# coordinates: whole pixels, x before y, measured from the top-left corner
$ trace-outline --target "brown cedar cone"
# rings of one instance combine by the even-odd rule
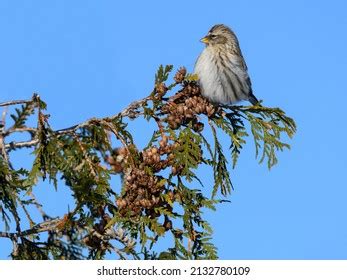
[[[165,84],[166,83],[161,83],[156,85],[156,91],[159,98],[160,96],[160,98],[164,96],[168,89],[167,88]]]
[[[119,148],[117,148],[113,150],[111,155],[106,157],[105,159],[111,166],[113,170],[117,173],[121,173],[123,172],[125,160],[127,156],[127,150],[123,147]]]
[[[186,75],[186,69],[185,67],[181,67],[176,73],[174,77],[175,82],[178,83],[182,83]]]

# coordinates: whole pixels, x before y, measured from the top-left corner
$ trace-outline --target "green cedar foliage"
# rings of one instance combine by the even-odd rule
[[[0,215],[3,226],[0,237],[11,239],[13,246],[11,254],[12,259],[102,259],[109,253],[120,259],[218,259],[217,249],[212,242],[213,230],[203,216],[204,209],[215,211],[216,204],[224,202],[233,189],[229,170],[235,167],[243,146],[250,137],[254,139],[256,156],[270,168],[277,163],[276,151],[290,148],[286,141],[293,136],[296,130],[295,122],[279,108],[268,108],[259,104],[255,106],[215,106],[202,97],[194,75],[187,74],[185,68],[180,68],[175,75],[171,84],[166,84],[173,66],[160,66],[156,74],[153,92],[146,98],[132,103],[121,112],[107,118],[93,118],[70,128],[55,130],[49,125],[49,115],[45,113],[46,105],[36,93],[31,99],[0,103],[1,108],[12,106],[16,109],[10,120],[3,118],[0,127]],[[75,204],[62,217],[52,217],[44,211],[46,201],[37,201],[35,194],[42,186],[41,181],[48,181],[57,191],[59,182],[64,183],[71,191]],[[142,117],[156,127],[145,148],[141,150],[136,144],[136,139],[139,135],[128,130],[128,123]],[[16,168],[20,163],[12,164],[11,155],[16,149],[32,149],[33,161],[31,169]],[[203,165],[210,168],[214,181],[208,185],[197,169]],[[220,137],[223,132],[230,140],[230,153],[225,153]],[[29,136],[26,141],[12,141],[14,133],[21,133]],[[28,127],[28,118],[36,118],[37,127]],[[121,185],[116,185],[113,176],[121,176]],[[40,220],[32,211],[36,208],[41,216]],[[161,247],[155,246],[166,239]]]

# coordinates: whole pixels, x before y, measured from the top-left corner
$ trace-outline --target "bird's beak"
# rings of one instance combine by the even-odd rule
[[[203,37],[200,41],[206,44],[210,42],[208,41],[210,41],[208,36],[204,36],[206,37]]]

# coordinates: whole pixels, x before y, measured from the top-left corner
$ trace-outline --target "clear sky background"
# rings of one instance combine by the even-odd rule
[[[172,64],[176,67],[185,66],[191,72],[197,57],[203,48],[199,40],[215,23],[223,23],[232,27],[237,34],[252,78],[255,96],[264,101],[264,106],[280,106],[297,121],[298,132],[292,142],[292,150],[279,154],[279,164],[270,171],[254,160],[254,145],[251,140],[244,149],[237,168],[231,172],[235,190],[229,198],[232,202],[221,205],[216,213],[205,213],[215,229],[214,238],[221,259],[347,259],[347,171],[346,130],[347,2],[343,0],[230,1],[144,1],[40,0],[30,1],[0,0],[0,101],[30,98],[33,92],[38,92],[48,104],[51,125],[56,129],[70,126],[93,116],[106,116],[116,113],[132,101],[147,96],[153,86],[154,74],[159,64]],[[59,193],[47,196],[54,189],[43,183],[39,198],[48,200],[47,212],[61,214],[66,212],[71,199],[61,188]],[[0,258],[6,258],[10,252],[10,242],[0,239]],[[139,138],[145,128],[143,124],[133,125]],[[25,164],[18,153],[12,159]]]

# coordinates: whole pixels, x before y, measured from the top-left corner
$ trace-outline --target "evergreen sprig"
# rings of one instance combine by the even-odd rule
[[[207,209],[215,212],[217,204],[227,201],[219,198],[228,196],[233,188],[230,170],[236,166],[240,153],[250,137],[254,138],[256,155],[260,163],[266,161],[269,168],[277,163],[277,152],[289,148],[287,141],[296,131],[296,123],[279,108],[268,108],[261,104],[254,106],[216,106],[201,96],[196,75],[187,73],[184,67],[178,69],[170,84],[169,79],[173,65],[160,66],[156,74],[152,93],[141,100],[132,103],[120,113],[104,118],[92,118],[82,123],[65,129],[55,130],[51,127],[46,105],[36,93],[30,100],[4,102],[1,106],[15,106],[15,114],[11,115],[11,124],[2,123],[0,134],[0,215],[3,226],[0,238],[10,238],[14,247],[10,256],[14,259],[104,259],[108,252],[122,259],[218,259],[217,249],[212,241],[213,229],[202,213]],[[44,211],[46,201],[37,201],[35,194],[42,181],[50,183],[57,191],[61,182],[70,190],[75,204],[63,216],[53,218]],[[145,148],[139,148],[136,140],[146,134],[129,130],[128,123],[142,117],[155,126]],[[12,151],[28,147],[34,158],[30,169],[15,168],[11,156]],[[8,137],[14,133],[29,132],[31,137],[25,141],[9,141]],[[214,181],[209,183],[199,169],[203,165],[208,166]],[[27,127],[29,116],[37,118],[37,128]],[[228,148],[221,140],[222,132],[230,140]],[[35,208],[42,216],[41,221],[32,213]],[[159,251],[156,245],[163,242],[167,248]],[[30,227],[22,229],[25,219]],[[121,179],[121,183],[113,178],[118,175]],[[172,243],[167,245],[170,235]]]

